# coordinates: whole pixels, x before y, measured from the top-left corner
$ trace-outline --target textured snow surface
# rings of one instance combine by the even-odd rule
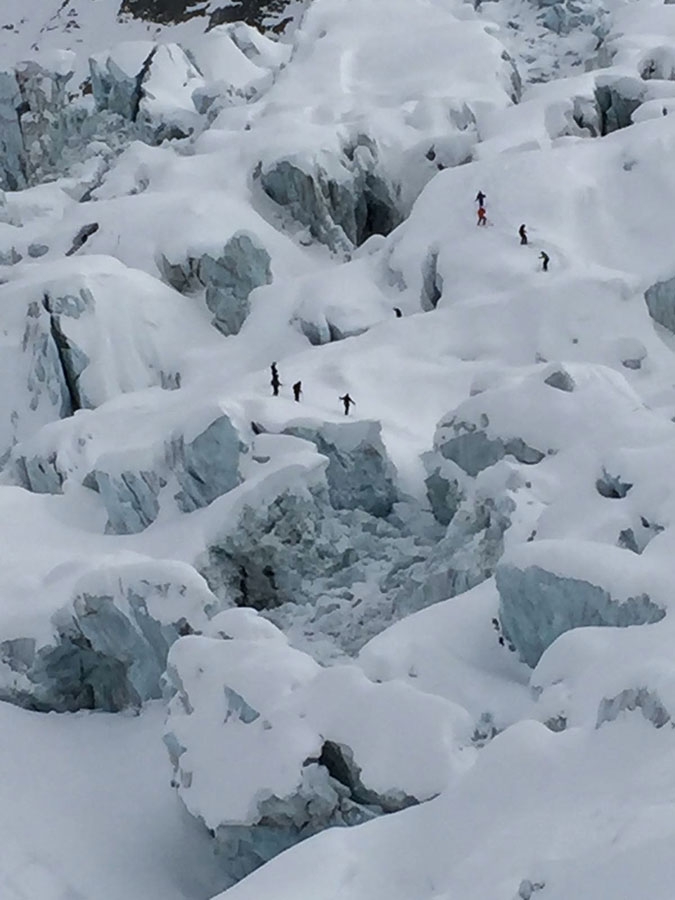
[[[0,14],[0,760],[0,900],[334,900],[636,900],[673,900],[675,814],[675,612],[673,607],[675,402],[675,4],[619,0],[370,0],[169,5],[113,0],[4,0]],[[487,226],[477,228],[477,191],[486,193]]]

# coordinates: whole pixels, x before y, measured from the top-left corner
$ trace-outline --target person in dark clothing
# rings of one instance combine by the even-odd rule
[[[520,241],[521,245],[528,245],[528,239],[526,231],[526,227],[524,223],[519,227],[518,233],[520,237]]]
[[[296,402],[300,402],[300,397],[302,393],[301,380],[292,385],[293,395],[294,393],[294,399]]]
[[[477,194],[475,199],[479,206],[480,207],[484,207],[485,203],[486,196],[483,192],[479,190]]]
[[[351,405],[355,405],[355,401],[350,397],[349,392],[344,395],[338,398],[343,402],[344,406],[344,414],[347,415],[349,414],[349,410]]]
[[[539,258],[542,260],[542,270],[547,273],[550,259],[549,255],[545,251],[541,251]]]
[[[274,361],[271,366],[271,375],[272,373],[271,382],[272,390],[275,397],[279,395],[279,389],[282,384],[280,381],[276,364]]]
[[[395,316],[398,318],[402,317],[402,312],[400,308],[396,307],[394,307]]]

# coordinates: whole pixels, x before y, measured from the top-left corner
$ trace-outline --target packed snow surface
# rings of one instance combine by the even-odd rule
[[[675,815],[675,609],[673,605],[675,402],[675,5],[648,0],[350,0],[166,3],[125,0],[4,0],[0,14],[0,628],[0,899],[5,900],[472,900],[673,899]]]

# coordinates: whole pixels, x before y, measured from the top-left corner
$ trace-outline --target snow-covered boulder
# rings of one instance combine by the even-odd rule
[[[293,422],[283,432],[312,442],[320,453],[329,459],[326,473],[330,503],[336,509],[362,509],[375,516],[384,517],[390,514],[397,499],[396,470],[389,458],[381,436],[381,426],[379,422],[365,421],[342,423],[315,423],[310,420]]]
[[[160,260],[161,270],[168,283],[183,293],[204,289],[206,303],[213,316],[213,324],[225,335],[238,333],[249,312],[249,295],[257,287],[270,283],[272,279],[269,254],[255,235],[240,231],[230,237],[219,252],[204,253],[198,257],[189,256],[181,260],[162,256]]]
[[[535,668],[543,653],[561,634],[572,629],[593,625],[624,627],[657,622],[665,616],[667,605],[666,581],[643,557],[617,548],[578,541],[548,541],[544,540],[514,547],[505,556],[496,569],[496,582],[500,597],[499,617],[505,638],[513,645],[524,662]]]
[[[0,698],[36,710],[74,711],[80,709],[100,709],[112,712],[141,705],[144,701],[161,696],[161,679],[170,645],[180,636],[204,625],[207,613],[217,610],[217,602],[205,583],[190,566],[173,561],[150,560],[130,554],[84,561],[73,560],[55,568],[42,583],[40,603],[3,610],[0,649]]]
[[[311,657],[288,646],[282,633],[224,640],[190,636],[172,645],[167,671],[177,694],[171,702],[165,740],[174,765],[177,790],[186,807],[214,833],[232,876],[239,879],[286,848],[330,826],[356,825],[383,813],[395,811],[435,796],[461,768],[459,746],[470,739],[470,719],[463,710],[443,699],[420,693],[402,683],[372,684],[356,666],[319,667]],[[385,737],[393,731],[400,737],[392,742]]]

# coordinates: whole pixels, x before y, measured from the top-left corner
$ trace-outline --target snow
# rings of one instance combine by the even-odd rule
[[[207,29],[216,1],[182,24],[161,25],[118,14],[119,0],[5,0],[0,16],[1,170],[9,191],[0,197],[0,689],[1,698],[0,895],[11,900],[238,900],[311,896],[313,900],[560,900],[571,897],[671,900],[675,824],[673,615],[675,392],[675,174],[675,6],[648,0],[468,3],[449,0],[320,0],[290,6],[284,35],[238,22]],[[476,228],[475,194],[485,192],[488,226]]]

